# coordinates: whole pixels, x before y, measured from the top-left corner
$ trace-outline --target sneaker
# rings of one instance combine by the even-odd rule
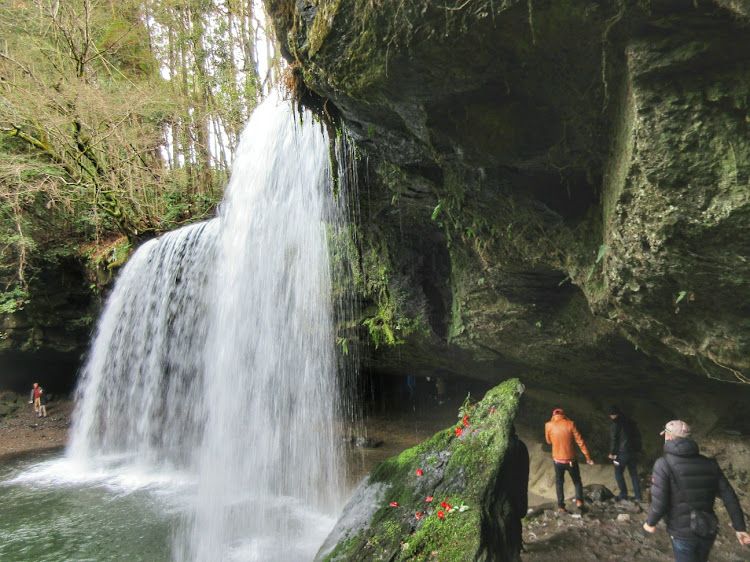
[[[567,513],[567,511],[565,507],[558,507],[558,512],[561,513]]]
[[[578,500],[576,501],[576,505],[578,508],[582,508],[584,504],[583,505],[583,501]]]

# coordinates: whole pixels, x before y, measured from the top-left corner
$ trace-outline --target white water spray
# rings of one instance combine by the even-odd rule
[[[341,470],[335,430],[339,409],[326,226],[336,215],[331,193],[327,138],[308,114],[301,125],[288,105],[270,99],[254,113],[244,133],[218,220],[178,230],[140,248],[125,267],[103,313],[79,386],[69,458],[96,464],[115,457],[120,464],[146,464],[156,470],[180,470],[196,476],[195,493],[182,527],[176,531],[174,557],[180,560],[301,560],[312,558],[341,502]]]

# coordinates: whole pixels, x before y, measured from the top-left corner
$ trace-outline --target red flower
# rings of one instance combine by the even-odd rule
[[[421,519],[422,517],[422,513],[420,512],[416,512],[415,515],[417,519]]]
[[[398,507],[401,505],[397,502],[391,502],[390,505],[392,507]]]
[[[463,422],[464,427],[465,426],[469,426],[469,421],[465,419]]]
[[[428,503],[433,501],[433,497],[431,496],[427,496],[425,501],[428,502]]]
[[[456,436],[460,436],[462,434],[462,430],[461,427],[457,427],[455,431],[456,435]]]
[[[444,519],[445,517],[445,513],[441,510],[440,509],[437,513],[437,514],[440,519]]]
[[[441,507],[442,507],[449,510],[451,509],[451,505],[444,501],[444,502],[441,503]]]
[[[469,416],[467,415],[466,414],[463,418],[463,420],[464,422],[468,421]]]
[[[419,477],[423,476],[423,472],[420,468],[416,469],[416,475]]]
[[[490,413],[495,413],[495,409],[493,408],[491,408],[490,411]]]

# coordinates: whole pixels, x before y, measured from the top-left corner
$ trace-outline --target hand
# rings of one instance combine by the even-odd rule
[[[586,461],[588,465],[593,465],[596,463],[591,459],[587,459],[587,461]]]
[[[611,454],[607,456],[609,457],[608,458],[612,460],[613,460],[617,457],[616,456]]]
[[[741,545],[745,546],[750,545],[750,534],[747,532],[736,532],[737,537]]]
[[[657,527],[649,525],[646,521],[646,523],[644,523],[643,528],[646,532],[654,534]]]

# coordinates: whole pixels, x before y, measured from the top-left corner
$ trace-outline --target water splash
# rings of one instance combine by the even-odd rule
[[[307,114],[297,119],[288,104],[269,99],[253,114],[242,139],[218,219],[172,232],[141,247],[125,267],[103,313],[79,386],[69,457],[94,463],[116,454],[120,463],[145,463],[156,470],[176,468],[195,475],[193,506],[175,535],[174,558],[181,560],[305,559],[299,549],[308,544],[310,559],[340,504],[342,474],[336,428],[339,411],[328,242],[328,232],[339,213],[331,194],[327,138]]]

